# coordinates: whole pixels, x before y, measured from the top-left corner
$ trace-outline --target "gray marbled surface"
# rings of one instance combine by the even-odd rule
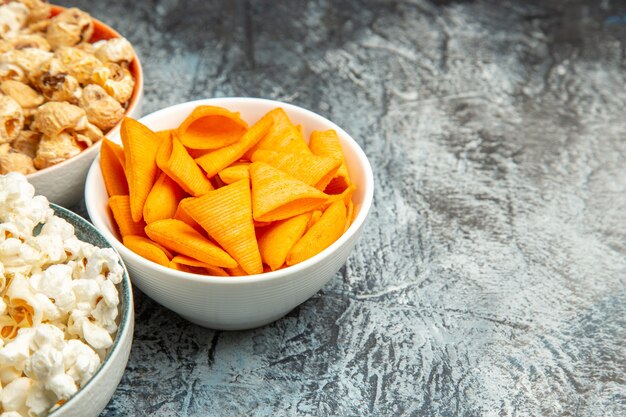
[[[127,371],[104,416],[337,415],[499,415],[625,416],[626,410],[626,3],[609,1],[340,1],[295,2],[197,1],[62,2],[78,6],[115,27],[133,42],[143,61],[146,79],[145,112],[200,97],[253,96],[283,100],[314,110],[344,127],[362,146],[374,166],[377,189],[369,223],[355,252],[340,273],[317,295],[271,326],[245,332],[215,332],[190,324],[136,291],[136,337]]]

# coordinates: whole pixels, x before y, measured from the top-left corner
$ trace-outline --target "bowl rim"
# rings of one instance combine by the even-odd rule
[[[123,116],[127,116],[138,108],[143,94],[144,85],[144,78],[142,66],[138,55],[133,46],[133,53],[134,57],[132,62],[133,72],[136,81],[134,90],[128,105]],[[32,173],[25,175],[28,180],[34,179],[49,173],[61,170],[72,162],[96,153],[102,143],[102,139],[100,140],[78,154],[59,163]],[[120,33],[110,26],[90,15],[94,25],[99,25],[105,28],[114,35],[111,39],[115,37],[120,38],[124,38]],[[103,137],[112,134],[120,128],[121,120],[107,132],[103,132]],[[51,9],[53,13],[68,9],[62,6],[51,5]]]
[[[82,227],[92,231],[99,235],[117,255],[124,272],[122,277],[121,286],[123,291],[120,295],[120,306],[123,297],[125,308],[119,312],[119,325],[112,345],[96,371],[87,382],[78,390],[63,404],[48,414],[49,417],[61,416],[64,409],[69,404],[80,400],[80,394],[93,384],[99,374],[104,371],[105,366],[118,350],[122,343],[126,338],[128,333],[132,327],[131,322],[134,318],[133,297],[132,286],[130,281],[130,277],[122,257],[111,242],[92,224],[81,216],[63,207],[50,202],[50,206],[54,211],[56,216],[59,211],[73,221],[66,220],[75,227],[74,221]]]
[[[302,262],[283,269],[251,275],[226,277],[196,274],[176,270],[157,264],[146,259],[126,248],[120,241],[100,220],[96,213],[93,187],[88,185],[95,180],[96,171],[100,170],[99,156],[93,161],[88,173],[85,188],[85,204],[91,220],[96,227],[118,250],[124,257],[128,257],[134,262],[142,263],[145,267],[179,279],[200,283],[208,283],[222,285],[237,285],[241,284],[266,282],[280,279],[293,274],[297,274],[317,264],[329,256],[351,239],[364,224],[370,210],[373,199],[374,185],[373,171],[370,162],[359,144],[343,129],[328,119],[316,113],[297,105],[269,99],[248,97],[225,97],[194,100],[169,106],[146,115],[137,120],[142,121],[159,118],[170,112],[186,107],[191,108],[200,105],[223,105],[236,104],[245,101],[264,105],[279,106],[291,111],[303,113],[328,125],[330,129],[336,130],[341,139],[345,139],[353,150],[359,162],[364,168],[364,182],[365,186],[363,198],[358,214],[350,226],[335,242],[318,254]]]

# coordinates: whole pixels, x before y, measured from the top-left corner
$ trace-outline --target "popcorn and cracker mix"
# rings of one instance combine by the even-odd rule
[[[76,8],[67,9],[51,18],[51,5],[41,0],[19,0],[0,5],[0,174],[11,172],[29,174],[71,158],[101,139],[103,135],[122,119],[134,89],[135,80],[128,68],[135,56],[127,39],[117,38],[89,43],[94,31],[94,25],[90,15]]]

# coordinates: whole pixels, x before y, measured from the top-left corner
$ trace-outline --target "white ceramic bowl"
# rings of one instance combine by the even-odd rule
[[[249,123],[253,123],[270,110],[280,106],[284,109],[295,124],[302,124],[306,138],[314,130],[336,129],[341,141],[350,175],[357,188],[353,198],[358,214],[349,229],[328,248],[319,254],[299,264],[280,270],[262,274],[242,277],[216,277],[197,275],[170,269],[147,260],[127,249],[118,239],[107,208],[107,196],[98,159],[92,164],[86,181],[85,198],[87,209],[93,223],[121,254],[130,272],[132,282],[148,296],[192,322],[206,327],[229,330],[253,328],[269,323],[283,316],[316,293],[343,265],[358,240],[372,202],[374,184],[371,166],[359,145],[340,127],[319,115],[294,105],[269,100],[250,98],[220,98],[194,101],[172,106],[143,117],[139,120],[153,130],[176,128],[197,105],[222,106],[241,113],[241,117]],[[122,143],[118,134],[110,136],[111,141]]]
[[[99,151],[101,140],[79,154],[60,163],[27,175],[27,179],[36,188],[36,194],[46,196],[50,202],[66,207],[71,206],[79,202],[84,194],[84,188],[85,180],[89,167]],[[143,99],[143,74],[141,64],[136,55],[129,69],[136,79],[135,90],[127,108],[125,115],[134,118],[141,117],[141,107]],[[119,33],[110,27],[94,18],[94,34],[91,41],[121,37]],[[64,9],[59,6],[52,6],[52,14],[55,15]],[[105,135],[109,136],[119,129],[119,123]]]
[[[51,413],[48,417],[62,417],[66,416],[79,417],[97,417],[107,405],[120,381],[128,361],[131,347],[134,325],[134,315],[132,289],[128,273],[124,267],[124,274],[122,282],[117,285],[120,300],[118,320],[118,330],[113,344],[100,367],[88,382],[60,407]],[[73,225],[78,238],[99,247],[112,247],[100,232],[91,224],[81,217],[70,211],[59,206],[51,204],[57,216],[62,217]]]

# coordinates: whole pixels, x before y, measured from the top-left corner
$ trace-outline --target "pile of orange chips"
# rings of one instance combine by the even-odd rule
[[[350,179],[340,142],[334,130],[312,132],[307,145],[301,126],[295,126],[282,108],[273,109],[250,127],[237,113],[221,107],[199,105],[177,129],[154,132],[136,120],[125,118],[121,126],[122,147],[106,139],[102,143],[100,163],[112,214],[125,246],[149,260],[177,270],[214,276],[238,276],[264,273],[299,263],[319,253],[339,238],[351,224],[355,212],[352,198],[355,188]]]

